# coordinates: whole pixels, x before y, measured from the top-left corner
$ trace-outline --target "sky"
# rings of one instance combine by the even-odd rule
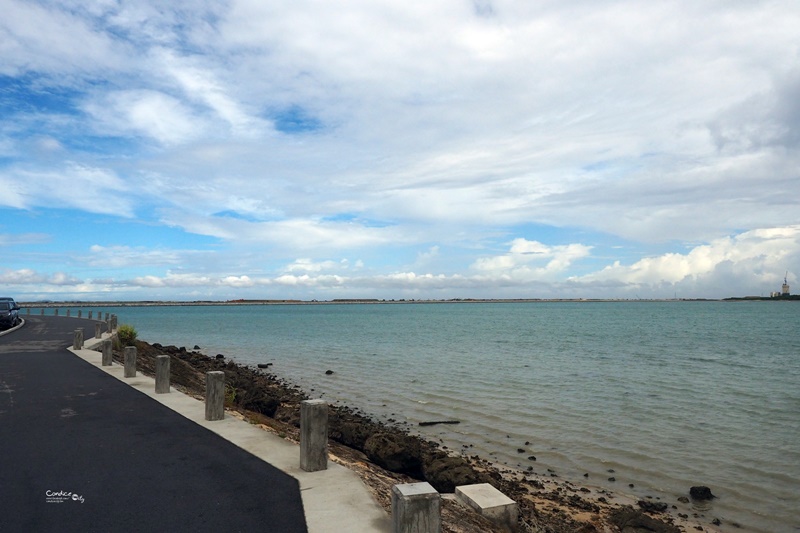
[[[800,8],[797,0],[751,1],[473,0],[228,1],[0,0],[0,292],[21,300],[121,300],[561,298],[717,298],[766,294],[779,290],[784,277],[800,292]]]

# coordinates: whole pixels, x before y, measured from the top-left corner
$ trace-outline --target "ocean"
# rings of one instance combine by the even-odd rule
[[[118,315],[120,324],[133,324],[142,340],[191,347],[198,344],[206,355],[221,353],[242,364],[273,363],[270,371],[300,386],[311,395],[362,409],[380,419],[408,422],[419,432],[452,448],[546,475],[549,468],[561,478],[640,497],[649,496],[707,518],[720,518],[722,531],[800,532],[800,305],[796,302],[628,301],[616,302],[442,303],[124,307],[101,309]],[[678,503],[693,485],[707,485],[718,498],[704,505]],[[418,421],[459,420],[461,424],[418,427]]]

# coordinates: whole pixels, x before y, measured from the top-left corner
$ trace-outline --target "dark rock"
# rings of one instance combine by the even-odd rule
[[[538,459],[535,456],[531,455],[532,456],[528,456],[528,460],[535,461]]]
[[[410,439],[406,439],[403,435],[387,432],[378,432],[368,437],[364,444],[364,451],[368,458],[376,464],[390,471],[407,474],[418,478],[422,478],[422,463],[419,453],[414,453],[413,446],[408,446],[413,443]]]
[[[453,493],[456,486],[466,485],[487,482],[486,477],[477,472],[464,458],[455,456],[449,456],[442,454],[432,458],[424,463],[424,479],[434,487],[438,491],[442,493]]]
[[[222,354],[217,354],[216,357],[217,360],[221,360],[225,359],[225,356]]]
[[[257,367],[262,369],[269,368],[274,363],[259,363],[261,364],[257,364]]]
[[[522,448],[518,448],[517,451],[517,453],[525,453],[525,450]]]
[[[668,508],[668,504],[661,502],[654,502],[643,500],[639,500],[637,503],[642,510],[646,512],[665,512]]]
[[[270,417],[274,418],[277,410],[281,403],[279,399],[270,396],[256,388],[244,391],[237,390],[237,403],[243,408],[252,411],[258,412]]]
[[[608,481],[614,482],[616,481],[615,477],[610,477],[609,476]]]
[[[686,496],[682,496],[678,498],[678,501],[682,503],[688,504],[689,502],[689,498],[685,497]]]
[[[612,511],[609,516],[611,523],[617,527],[621,533],[681,533],[680,528],[648,516],[641,511],[628,506],[624,506]]]
[[[194,345],[193,349],[195,350],[199,350],[201,349],[199,345]]]
[[[456,424],[460,424],[460,421],[456,420],[444,420],[440,421],[425,421],[419,422],[418,426],[429,426],[441,424],[448,424],[452,425]]]
[[[280,405],[276,410],[274,416],[276,420],[289,424],[295,427],[300,427],[300,409],[299,405]]]
[[[712,524],[720,527],[721,523],[720,519],[716,518],[715,517],[712,521]]]
[[[704,501],[705,500],[711,500],[716,497],[711,492],[710,488],[705,486],[694,486],[690,488],[690,495],[692,499]]]
[[[325,374],[328,375],[330,375],[334,374],[334,371],[330,370],[326,370]]]
[[[568,503],[569,502],[571,507],[591,512],[599,512],[599,507],[595,504],[590,502],[583,499],[577,494],[573,494],[567,498]]]

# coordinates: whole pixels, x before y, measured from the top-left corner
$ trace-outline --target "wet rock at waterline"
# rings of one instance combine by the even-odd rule
[[[690,495],[692,499],[700,501],[707,501],[716,498],[712,493],[709,487],[705,486],[694,486],[690,488]]]

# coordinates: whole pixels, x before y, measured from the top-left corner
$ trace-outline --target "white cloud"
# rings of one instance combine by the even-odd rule
[[[214,72],[208,68],[195,64],[198,61],[179,56],[168,49],[156,49],[153,53],[153,60],[168,77],[172,78],[188,100],[208,108],[220,119],[228,125],[234,135],[255,136],[266,131],[271,125],[247,113],[241,104],[229,96],[228,92],[230,88],[221,83]]]
[[[133,198],[128,193],[130,187],[111,170],[102,168],[91,167],[73,162],[67,162],[58,168],[39,169],[14,166],[0,169],[0,186],[5,192],[0,198],[0,205],[25,209],[41,206],[70,207],[93,213],[101,213],[129,217],[133,215]]]
[[[123,90],[104,94],[99,99],[86,102],[83,109],[96,120],[96,129],[101,133],[108,135],[144,135],[164,144],[169,145],[187,142],[202,136],[208,130],[210,125],[179,100],[167,94],[150,90]]]
[[[49,236],[45,234],[35,233],[6,234],[0,233],[0,246],[7,246],[25,244],[43,244],[47,243],[51,240]]]
[[[522,238],[513,239],[508,253],[499,256],[479,258],[471,267],[477,271],[489,273],[489,275],[509,275],[515,277],[534,279],[551,278],[562,273],[575,261],[588,257],[593,247],[576,243],[565,245],[548,246],[536,241],[532,241]],[[533,263],[544,264],[532,268]]]
[[[66,286],[73,286],[81,284],[83,282],[72,275],[62,272],[58,272],[47,274],[37,272],[31,269],[9,270],[7,269],[0,271],[0,284],[15,285],[43,285]]]
[[[430,248],[423,252],[418,252],[417,257],[416,264],[421,265],[427,264],[436,259],[440,254],[440,247],[437,245],[435,245],[430,247]]]
[[[193,233],[213,236],[237,242],[242,245],[256,245],[267,248],[273,247],[284,253],[304,252],[327,253],[338,250],[351,250],[360,248],[407,242],[411,239],[393,228],[368,227],[357,223],[329,221],[310,219],[291,219],[274,221],[254,222],[228,217],[209,217],[183,212],[176,208],[163,211],[163,221],[171,225],[179,226]]]
[[[2,5],[3,16],[0,20],[0,34],[4,36],[0,41],[0,73],[12,75],[28,71],[42,71],[69,77],[87,72],[118,71],[124,57],[130,61],[131,49],[103,33],[96,31],[88,21],[61,10],[46,7],[30,1],[3,0]]]
[[[315,262],[308,258],[300,258],[285,267],[285,270],[290,273],[293,272],[319,272],[324,270],[328,270],[342,266],[342,263],[338,263],[329,260],[327,261]]]
[[[243,288],[255,286],[256,282],[246,275],[241,276],[227,276],[220,280],[220,284],[225,286],[237,288]]]
[[[714,297],[731,296],[741,296],[741,290],[748,290],[757,295],[763,292],[764,287],[777,289],[776,280],[783,269],[789,269],[791,265],[797,265],[800,258],[800,225],[752,230],[732,237],[716,239],[708,244],[698,245],[685,254],[671,253],[645,258],[630,265],[623,265],[618,261],[597,272],[573,279],[589,286],[595,283],[615,282],[629,289],[667,285],[697,292],[704,286],[715,292]]]
[[[323,288],[339,286],[346,282],[346,278],[336,275],[317,275],[313,276],[306,274],[298,275],[285,274],[275,278],[272,282],[278,285],[293,287],[300,286],[304,287]]]
[[[152,275],[135,277],[126,283],[129,285],[150,288],[160,288],[165,287],[172,288],[205,287],[214,285],[214,279],[209,276],[187,273],[168,272],[166,276],[160,277]]]
[[[784,270],[790,270],[789,281],[794,284],[797,278],[791,266],[800,263],[800,226],[753,230],[692,247],[685,253],[667,253],[645,258],[626,265],[618,261],[585,275],[573,276],[567,267],[572,261],[585,260],[591,255],[589,247],[579,244],[552,246],[521,238],[512,241],[506,254],[476,260],[471,274],[446,274],[429,271],[402,270],[390,273],[347,271],[348,263],[343,261],[299,259],[273,273],[229,275],[211,272],[185,271],[168,271],[163,275],[150,275],[118,280],[101,278],[85,281],[64,273],[42,274],[29,269],[0,272],[0,283],[24,288],[35,286],[47,293],[70,291],[76,295],[112,289],[116,291],[129,290],[135,295],[141,290],[198,291],[210,298],[287,297],[329,298],[363,296],[387,298],[411,297],[422,298],[506,297],[513,298],[670,298],[674,296],[721,298],[731,296],[760,295],[778,289]]]
[[[134,248],[122,245],[112,246],[91,245],[89,256],[82,258],[90,265],[96,267],[109,267],[116,268],[146,265],[151,266],[172,265],[180,263],[183,253],[175,250],[152,250],[141,247]]]

